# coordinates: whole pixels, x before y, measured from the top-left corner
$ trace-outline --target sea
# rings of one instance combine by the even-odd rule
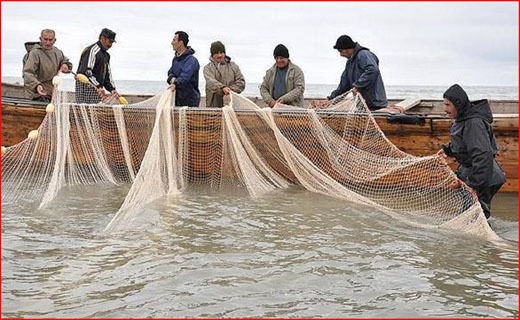
[[[297,186],[275,191],[258,198],[219,192],[203,188],[191,189],[180,195],[162,197],[147,205],[139,214],[142,225],[109,235],[102,232],[121,205],[130,185],[88,185],[63,188],[49,205],[41,209],[29,198],[12,203],[2,201],[2,318],[335,318],[519,318],[518,275],[518,194],[499,193],[493,200],[492,216],[488,221],[491,227],[504,241],[497,243],[471,236],[414,227],[403,223],[373,208],[310,192]],[[404,98],[440,99],[446,87],[387,86],[389,98]],[[518,87],[466,87],[471,98],[518,99]],[[160,94],[167,85],[159,81],[116,81],[122,93]],[[307,85],[307,97],[324,97],[335,87],[328,85]],[[245,95],[258,96],[258,84],[247,84]]]
[[[426,99],[442,99],[443,93],[448,89],[449,85],[443,86],[403,85],[386,85],[385,87],[388,99],[409,99],[413,98]],[[518,100],[519,91],[518,86],[463,86],[471,100],[485,99],[498,100]],[[152,95],[161,94],[168,87],[165,81],[118,80],[115,80],[115,82],[117,89],[121,94],[141,94]],[[304,95],[307,98],[325,98],[338,86],[332,84],[306,84]],[[260,97],[259,89],[260,83],[247,83],[243,95],[250,97]],[[63,78],[63,90],[70,91],[74,91],[74,81],[66,75]],[[17,83],[22,84],[23,80],[19,77],[6,77],[2,76],[2,82]],[[202,82],[198,85],[202,95],[204,96],[205,83]]]

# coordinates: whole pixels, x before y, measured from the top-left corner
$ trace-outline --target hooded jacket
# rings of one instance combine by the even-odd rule
[[[225,86],[237,93],[241,93],[245,88],[245,80],[237,64],[231,61],[230,57],[226,56],[224,63],[219,63],[210,58],[210,62],[204,67],[203,72],[206,83],[206,107],[223,107],[223,94],[222,90]]]
[[[478,191],[486,187],[501,185],[505,182],[505,174],[496,161],[495,156],[498,152],[498,146],[492,131],[493,116],[489,104],[487,100],[481,100],[470,102],[466,93],[459,85],[455,84],[444,93],[444,97],[453,103],[457,111],[457,115],[455,120],[451,127],[451,142],[442,147],[447,156],[454,157],[459,164],[457,171],[457,176],[472,188]]]
[[[305,83],[303,71],[289,60],[288,68],[285,81],[287,93],[280,97],[283,101],[284,104],[292,105],[294,106],[303,107],[303,95],[305,87]],[[260,88],[261,95],[265,103],[269,104],[269,102],[273,101],[274,84],[277,68],[275,63],[271,68],[267,70]]]
[[[191,47],[187,47],[185,51],[179,56],[175,55],[172,61],[172,65],[168,72],[167,84],[175,84],[176,88],[175,95],[175,106],[183,106],[198,107],[200,103],[200,92],[198,87],[199,71],[200,67],[198,61],[194,55],[195,51]]]
[[[53,89],[52,79],[57,75],[62,64],[69,63],[68,59],[61,50],[53,46],[51,49],[47,50],[42,47],[39,42],[26,42],[25,45],[27,52],[23,59],[23,75],[24,85],[26,93],[30,99],[34,99],[40,96],[36,90],[37,86],[41,84],[46,92],[51,96]]]
[[[388,104],[384,85],[379,68],[379,61],[376,55],[372,53],[369,49],[361,46],[357,42],[352,57],[347,60],[345,68],[341,76],[340,84],[338,85],[337,89],[332,92],[328,98],[330,100],[356,87],[365,100],[370,110],[374,110],[386,107]]]

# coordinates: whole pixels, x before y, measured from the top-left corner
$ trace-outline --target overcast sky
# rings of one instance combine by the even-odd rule
[[[274,63],[272,52],[277,43],[284,43],[289,49],[291,60],[303,69],[307,83],[337,84],[346,61],[332,48],[339,35],[346,34],[362,45],[368,47],[379,57],[382,75],[386,85],[447,85],[457,82],[463,85],[495,85],[518,86],[518,2],[427,2],[408,3],[404,2],[216,2],[195,3],[191,2],[2,2],[2,76],[21,76],[24,42],[37,40],[42,28],[53,28],[57,34],[56,46],[64,51],[76,68],[83,48],[97,41],[101,29],[107,27],[116,32],[117,43],[109,50],[113,75],[116,80],[165,80],[173,55],[171,41],[175,31],[182,30],[187,32],[202,68],[208,61],[210,43],[219,39],[226,45],[227,53],[240,67],[247,82],[261,82],[266,70]]]

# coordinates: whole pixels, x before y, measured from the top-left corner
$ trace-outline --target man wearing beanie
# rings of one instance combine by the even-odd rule
[[[375,110],[387,107],[388,104],[384,85],[379,68],[379,61],[376,55],[366,48],[353,41],[348,35],[342,35],[337,40],[333,48],[337,50],[341,56],[347,58],[345,69],[341,76],[340,84],[327,98],[330,100],[352,89],[354,93],[359,92],[365,100],[370,110]]]
[[[303,95],[305,87],[304,75],[302,70],[297,65],[293,64],[289,58],[289,50],[282,44],[280,44],[275,47],[273,54],[275,60],[275,64],[271,68],[267,70],[260,88],[261,95],[265,103],[272,108],[278,103],[296,106],[303,107]]]
[[[175,55],[172,61],[172,65],[168,72],[167,82],[170,86],[171,90],[175,92],[175,106],[181,106],[198,107],[200,103],[200,92],[198,87],[199,71],[200,67],[198,61],[194,55],[195,50],[188,46],[189,38],[188,34],[183,31],[176,31],[171,43],[175,53]]]
[[[204,67],[203,72],[206,83],[206,107],[224,107],[224,96],[228,96],[232,90],[237,93],[241,93],[245,88],[245,80],[237,64],[231,61],[230,57],[226,55],[226,50],[224,45],[221,41],[216,41],[211,44],[210,49],[211,56],[209,57],[210,62]]]

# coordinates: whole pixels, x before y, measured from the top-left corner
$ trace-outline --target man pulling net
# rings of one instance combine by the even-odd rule
[[[76,79],[76,99],[77,103],[97,104],[101,101],[106,102],[113,100],[117,100],[120,96],[115,87],[112,77],[110,66],[110,56],[108,52],[115,40],[116,33],[109,29],[105,28],[100,33],[98,41],[84,49],[81,55],[77,73],[85,75],[88,80],[86,83],[81,81],[81,79]],[[106,94],[105,89],[110,93]]]

